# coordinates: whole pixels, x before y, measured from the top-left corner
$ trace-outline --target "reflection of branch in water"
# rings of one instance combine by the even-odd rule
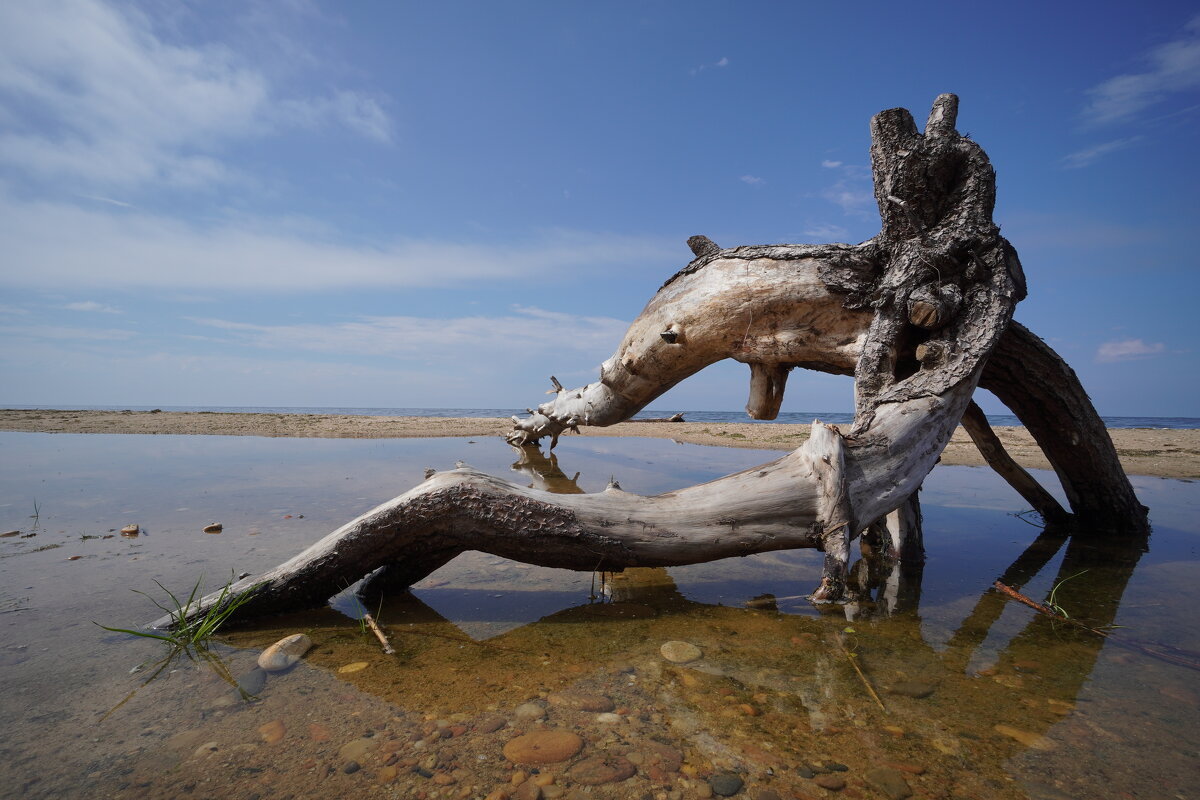
[[[993,585],[1005,595],[1047,616],[1066,623],[1104,638],[1116,645],[1139,652],[1152,657],[1196,670],[1200,670],[1200,654],[1165,644],[1129,639],[1115,635],[1112,631],[1093,627],[1058,612],[1047,605],[1035,601],[997,580]]]
[[[947,665],[953,669],[961,670],[965,668],[976,648],[986,639],[991,628],[1003,613],[1006,602],[994,589],[990,588],[979,597],[972,611],[962,622],[947,643],[946,655]],[[1063,526],[1050,525],[1019,555],[1001,575],[999,580],[1014,587],[1021,587],[1031,580],[1052,560],[1069,538],[1069,529]]]
[[[568,477],[559,466],[556,454],[552,450],[548,456],[544,455],[536,445],[513,447],[518,453],[518,460],[511,465],[512,470],[531,477],[534,481],[532,487],[560,494],[581,494],[585,491],[576,484],[581,474],[577,471],[573,477]]]

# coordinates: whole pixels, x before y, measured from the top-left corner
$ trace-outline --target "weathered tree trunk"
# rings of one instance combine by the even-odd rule
[[[664,285],[631,326],[617,352],[601,366],[600,381],[568,392],[555,380],[556,397],[524,420],[516,419],[511,443],[524,446],[582,425],[609,425],[626,419],[681,380],[728,356],[751,365],[750,416],[772,418],[777,414],[788,370],[798,366],[856,375],[856,420],[848,436],[816,421],[805,445],[775,462],[706,484],[649,498],[624,493],[614,484],[600,494],[554,495],[465,469],[432,475],[425,483],[333,533],[279,568],[234,586],[254,593],[241,615],[317,603],[370,572],[388,566],[380,580],[412,582],[463,550],[478,550],[545,566],[591,571],[684,564],[784,548],[817,547],[826,553],[823,579],[814,601],[839,601],[845,597],[850,542],[865,526],[890,514],[896,537],[888,543],[897,552],[919,547],[919,539],[899,532],[920,530],[915,494],[950,439],[1025,288],[1020,262],[990,218],[995,197],[994,174],[981,148],[955,131],[957,99],[945,94],[936,101],[923,135],[903,108],[883,112],[872,119],[872,163],[883,228],[878,236],[862,245],[784,246],[722,250],[702,236],[688,240],[698,258]],[[908,518],[896,511],[908,501]]]
[[[995,394],[1021,421],[1040,446],[1056,472],[1076,518],[1076,527],[1079,533],[1111,533],[1141,536],[1148,532],[1147,509],[1138,500],[1122,468],[1110,436],[1074,371],[1056,352],[1026,328],[1014,322],[989,360],[980,385]]]
[[[391,585],[414,583],[463,550],[478,550],[537,565],[586,571],[687,564],[782,549],[823,546],[830,540],[839,541],[844,528],[854,524],[845,518],[845,485],[834,465],[844,464],[844,443],[836,429],[818,424],[806,445],[774,462],[709,483],[649,498],[622,491],[614,484],[601,493],[557,495],[487,475],[466,467],[433,474],[417,487],[340,528],[289,561],[264,574],[245,578],[232,586],[233,593],[250,591],[254,598],[237,612],[240,617],[318,604],[380,567],[389,567]],[[194,613],[201,614],[218,598],[212,594],[201,601]],[[157,628],[171,623],[166,617],[153,623]]]

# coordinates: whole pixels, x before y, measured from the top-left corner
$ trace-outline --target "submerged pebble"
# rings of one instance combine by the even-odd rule
[[[912,795],[911,789],[900,771],[886,767],[878,767],[867,770],[866,777],[868,783],[892,800],[904,800]]]
[[[687,663],[701,658],[702,652],[698,647],[690,643],[676,640],[666,642],[661,646],[660,651],[661,655],[667,660],[673,663]]]
[[[281,720],[276,719],[259,727],[258,730],[264,742],[268,744],[273,744],[282,740],[286,732],[286,728]]]
[[[249,671],[238,678],[237,685],[239,691],[247,695],[255,696],[261,693],[265,686],[267,679],[267,673],[262,669],[256,668]]]
[[[624,757],[616,754],[608,753],[601,753],[583,759],[573,764],[567,772],[568,778],[573,782],[584,785],[598,785],[623,781],[633,776],[636,771],[634,764]]]
[[[1053,744],[1045,737],[1039,734],[1002,724],[998,724],[993,727],[995,731],[1015,740],[1029,748],[1046,751],[1053,749]]]
[[[289,668],[299,661],[314,644],[306,634],[294,634],[280,640],[266,648],[259,656],[257,662],[260,667],[269,672],[281,671]]]
[[[925,682],[910,680],[898,682],[892,685],[889,691],[893,694],[910,697],[916,699],[922,699],[928,697],[934,693],[936,686]]]
[[[708,782],[713,793],[722,797],[728,797],[737,794],[743,787],[744,783],[741,777],[732,773],[724,773],[712,776]]]
[[[527,702],[515,707],[513,714],[514,718],[518,721],[527,722],[540,720],[546,718],[546,709],[538,703],[534,702]]]
[[[582,738],[575,734],[564,730],[548,729],[535,731],[515,738],[506,743],[503,749],[504,756],[513,763],[535,765],[554,763],[568,760],[582,749],[584,743]]]
[[[339,667],[337,671],[341,674],[345,674],[357,672],[367,668],[369,666],[368,662],[363,662],[353,662]]]
[[[551,704],[593,713],[611,712],[615,707],[614,701],[602,695],[583,692],[564,692],[550,694],[547,699]]]

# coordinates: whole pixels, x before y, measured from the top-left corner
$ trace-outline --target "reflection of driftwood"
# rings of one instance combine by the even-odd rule
[[[1082,622],[1059,613],[1048,606],[1037,602],[999,581],[995,581],[993,585],[998,590],[1009,597],[1047,616],[1102,637],[1116,645],[1177,665],[1200,671],[1200,653],[1159,643],[1134,640],[1114,635],[1111,631],[1095,628]]]
[[[633,419],[627,420],[627,422],[642,423],[656,422],[679,423],[685,422],[684,418],[682,413],[677,413],[668,418],[653,418]]]
[[[585,491],[578,486],[579,471],[572,477],[568,477],[558,464],[557,456],[552,452],[545,456],[536,446],[514,447],[518,454],[518,460],[511,465],[511,470],[530,476],[535,481],[529,486],[558,494],[581,494]]]

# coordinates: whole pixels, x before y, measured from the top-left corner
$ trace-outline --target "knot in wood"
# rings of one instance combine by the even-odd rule
[[[915,350],[915,354],[923,369],[930,370],[937,369],[945,365],[952,349],[949,343],[941,340],[929,340],[918,345]]]
[[[708,256],[720,252],[721,248],[714,242],[706,236],[702,235],[695,235],[688,238],[687,243],[688,246],[697,258]]]

